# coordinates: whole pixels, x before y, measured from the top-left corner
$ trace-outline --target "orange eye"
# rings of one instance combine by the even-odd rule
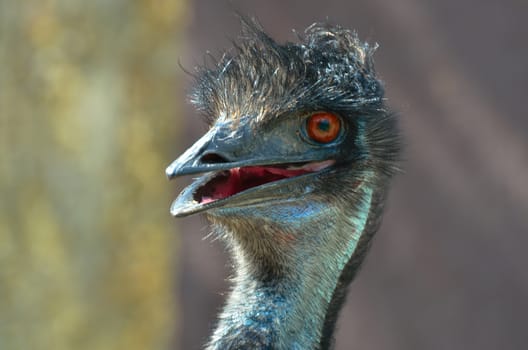
[[[341,127],[341,123],[340,118],[333,114],[325,112],[321,112],[312,115],[307,119],[306,130],[309,137],[313,140],[319,143],[328,143],[335,140],[338,136],[340,132]]]

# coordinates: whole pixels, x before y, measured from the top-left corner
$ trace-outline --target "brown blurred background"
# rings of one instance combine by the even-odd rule
[[[381,44],[375,56],[377,68],[385,82],[390,105],[401,114],[401,122],[407,145],[404,165],[405,173],[396,180],[383,224],[364,267],[351,289],[337,332],[337,349],[488,349],[527,349],[528,345],[528,116],[524,102],[528,91],[528,2],[520,0],[492,1],[466,0],[421,1],[417,0],[321,1],[232,1],[232,9],[224,1],[196,0],[191,3],[184,66],[192,67],[208,49],[213,53],[230,46],[229,40],[236,37],[240,26],[231,9],[257,16],[272,36],[282,41],[296,40],[291,30],[301,31],[313,22],[327,19],[358,31],[361,38]],[[181,243],[179,290],[183,314],[181,349],[198,349],[206,339],[224,297],[219,291],[227,291],[224,279],[229,270],[220,243],[202,239],[208,232],[206,223],[197,217],[178,221],[182,230]],[[184,112],[192,122],[180,152],[205,130],[190,106]]]
[[[215,316],[224,300],[229,266],[221,244],[204,238],[209,232],[206,222],[198,217],[178,220],[169,217],[167,205],[188,180],[172,184],[164,179],[163,168],[207,129],[185,98],[191,80],[178,66],[178,62],[191,71],[208,50],[217,56],[237,35],[240,26],[234,11],[257,16],[269,33],[280,41],[296,40],[292,28],[300,32],[314,21],[327,20],[357,30],[361,38],[381,44],[375,58],[380,76],[384,79],[390,104],[399,113],[406,142],[404,173],[396,179],[383,225],[361,273],[353,284],[339,323],[336,349],[525,349],[528,345],[528,185],[528,120],[523,101],[528,90],[527,2],[520,0],[490,1],[427,0],[313,1],[170,0],[96,1],[68,0],[0,1],[0,350],[44,349],[200,349],[214,325]]]

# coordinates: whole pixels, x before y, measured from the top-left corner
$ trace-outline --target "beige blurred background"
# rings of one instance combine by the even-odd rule
[[[180,107],[182,102],[179,80],[182,74],[177,65],[188,9],[182,0],[87,1],[75,0],[0,1],[0,350],[138,349],[168,349],[178,335],[179,308],[175,294],[175,269],[179,264],[177,236],[167,210],[172,192],[163,170],[182,131]]]
[[[528,3],[521,0],[489,1],[424,0],[316,1],[119,0],[107,1],[56,0],[0,1],[0,350],[39,349],[200,349],[210,331],[227,290],[228,261],[220,243],[203,238],[209,233],[206,222],[198,217],[176,220],[167,214],[170,201],[188,180],[168,183],[163,168],[207,129],[184,97],[191,81],[178,64],[191,71],[208,50],[216,56],[237,36],[239,25],[234,11],[257,16],[270,34],[281,41],[296,40],[292,30],[301,31],[312,22],[326,19],[357,30],[362,38],[381,44],[376,56],[377,69],[385,82],[390,105],[400,113],[406,141],[405,173],[395,181],[384,223],[361,273],[353,285],[339,324],[336,349],[525,349],[528,344],[528,185],[528,120],[523,101],[528,91],[528,46],[526,42]]]

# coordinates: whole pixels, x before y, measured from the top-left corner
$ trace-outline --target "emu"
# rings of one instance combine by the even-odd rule
[[[359,40],[355,32],[325,23],[317,23],[307,28],[296,43],[279,44],[268,36],[259,24],[251,20],[242,20],[242,34],[239,42],[211,67],[197,67],[196,82],[190,101],[208,118],[210,130],[165,170],[169,178],[192,174],[202,174],[185,188],[171,206],[171,212],[176,218],[202,212],[211,223],[214,233],[223,239],[232,257],[234,268],[233,287],[206,349],[330,349],[334,346],[333,333],[339,311],[344,302],[348,287],[366,254],[373,236],[378,228],[390,180],[397,170],[400,139],[395,115],[386,108],[382,84],[375,74],[372,56],[375,48]]]

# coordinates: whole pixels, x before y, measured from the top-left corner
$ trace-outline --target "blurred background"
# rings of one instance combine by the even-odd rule
[[[203,238],[210,232],[205,221],[198,217],[175,220],[168,215],[169,202],[189,180],[168,184],[163,173],[166,166],[207,129],[185,98],[192,81],[178,65],[192,71],[208,51],[217,56],[236,38],[240,26],[234,11],[256,16],[271,35],[280,41],[295,41],[292,29],[301,32],[314,21],[327,20],[358,31],[362,39],[381,44],[374,58],[392,108],[400,113],[406,144],[404,174],[396,178],[383,224],[360,275],[353,284],[339,323],[336,349],[525,349],[528,343],[528,185],[528,120],[523,101],[528,91],[527,1],[516,0],[494,1],[371,0],[367,1],[260,1],[174,0],[92,1],[70,0],[0,1],[0,349],[200,349],[211,330],[228,288],[229,265],[221,243]]]

